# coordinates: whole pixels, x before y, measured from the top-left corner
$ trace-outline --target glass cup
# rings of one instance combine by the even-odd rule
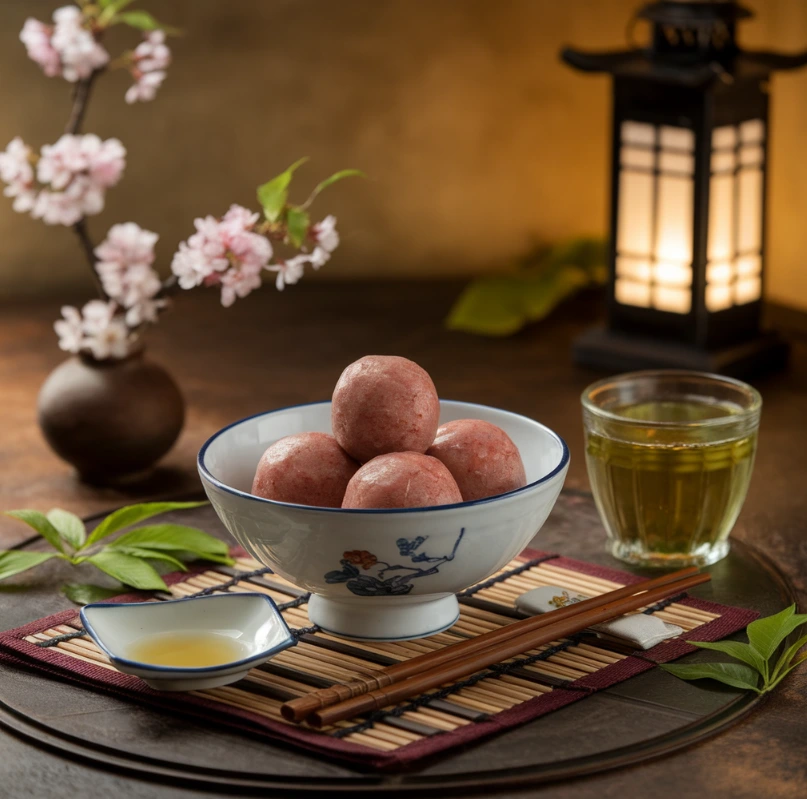
[[[587,467],[595,501],[607,532],[609,552],[621,560],[643,566],[670,568],[715,563],[729,552],[728,538],[745,499],[753,467],[762,400],[755,388],[737,380],[698,372],[659,370],[624,374],[591,384],[582,394]]]

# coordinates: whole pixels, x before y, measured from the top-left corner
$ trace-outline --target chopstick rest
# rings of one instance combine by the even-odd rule
[[[619,617],[611,621],[593,625],[588,629],[596,633],[601,638],[631,645],[646,650],[665,640],[676,637],[684,632],[682,627],[667,623],[652,615],[638,613]],[[516,609],[530,615],[542,614],[586,600],[586,596],[571,593],[566,589],[556,586],[544,586],[525,592],[515,600]]]

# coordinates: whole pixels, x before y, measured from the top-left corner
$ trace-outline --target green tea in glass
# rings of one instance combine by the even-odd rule
[[[668,370],[629,373],[589,385],[582,395],[587,467],[594,497],[608,535],[608,548],[616,558],[639,565],[675,568],[688,565],[707,565],[722,559],[729,551],[728,538],[746,497],[753,466],[762,401],[758,391],[740,381],[702,373]]]

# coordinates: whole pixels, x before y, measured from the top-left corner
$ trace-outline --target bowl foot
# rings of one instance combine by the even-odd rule
[[[397,641],[421,638],[441,632],[452,626],[459,617],[459,605],[455,595],[450,595],[433,598],[424,597],[422,602],[410,602],[398,604],[373,602],[367,603],[336,600],[312,594],[308,603],[308,614],[311,621],[328,633],[355,640]]]

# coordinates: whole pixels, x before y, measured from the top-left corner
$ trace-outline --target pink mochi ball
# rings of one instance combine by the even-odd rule
[[[434,439],[438,424],[440,409],[438,397],[433,383],[427,372],[413,362],[402,357],[369,355],[362,358],[348,366],[342,373],[335,387],[332,404],[332,428],[337,441],[352,457],[364,463],[379,455],[394,452],[413,452],[424,453]]]
[[[459,488],[447,468],[437,459],[416,452],[397,452],[378,456],[362,466],[349,482],[342,504],[342,508],[396,508],[425,507],[462,502],[462,497]]]
[[[285,437],[275,442],[265,451],[258,464],[251,493],[264,498],[284,502],[324,507],[340,507],[348,484],[360,465],[346,454],[333,436],[320,432],[305,432]]]
[[[526,476],[519,450],[506,433],[494,424],[482,420],[466,419],[449,422],[440,426],[433,444],[427,451],[428,455],[438,459],[446,466],[454,478],[461,492],[464,501],[476,500],[508,492],[527,485]]]

